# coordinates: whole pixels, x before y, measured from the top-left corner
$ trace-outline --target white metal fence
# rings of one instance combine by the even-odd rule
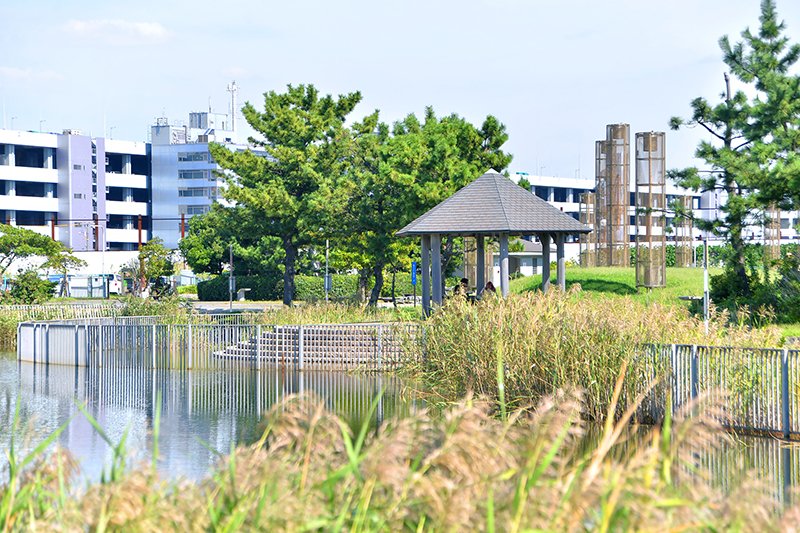
[[[648,395],[642,406],[642,412],[656,420],[661,418],[669,400],[673,410],[682,407],[702,394],[725,405],[725,425],[737,429],[780,434],[785,437],[800,435],[800,350],[782,349],[740,348],[690,345],[646,346],[643,355],[647,364],[640,368],[642,374],[634,377],[642,385],[661,377],[661,383]]]
[[[405,356],[404,343],[414,338],[418,326],[407,324],[274,325],[257,325],[241,323],[245,318],[234,315],[201,315],[203,323],[163,324],[158,317],[119,317],[95,320],[21,323],[18,327],[17,355],[19,360],[39,363],[93,367],[118,366],[146,369],[217,369],[255,367],[270,363],[293,365],[299,369],[314,368],[380,370],[400,366]]]

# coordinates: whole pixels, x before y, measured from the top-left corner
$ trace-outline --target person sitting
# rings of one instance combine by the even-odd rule
[[[496,296],[496,291],[495,286],[494,286],[492,281],[487,281],[483,290],[481,293],[481,297],[488,294],[494,296]]]
[[[455,297],[459,296],[465,299],[468,299],[468,295],[469,281],[467,278],[461,278],[460,283],[453,287],[453,296]]]

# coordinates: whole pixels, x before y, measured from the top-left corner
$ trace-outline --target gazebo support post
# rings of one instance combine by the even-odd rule
[[[550,287],[550,247],[551,239],[550,235],[546,233],[541,233],[539,237],[542,247],[542,281],[541,288],[543,293],[546,293]]]
[[[557,284],[562,291],[566,291],[565,272],[565,255],[564,251],[565,247],[565,236],[562,232],[555,235],[557,251]]]
[[[423,316],[427,318],[429,316],[431,303],[430,301],[431,291],[431,284],[430,251],[431,239],[429,235],[423,235],[421,241],[422,241],[421,248],[422,278],[422,304]]]
[[[484,235],[476,235],[476,294],[479,298],[485,286],[485,260]]]
[[[501,293],[504,298],[508,296],[509,290],[509,242],[508,244],[509,236],[506,232],[505,233],[500,234],[500,248],[499,255],[500,271],[500,283]]]
[[[431,278],[432,288],[432,295],[433,305],[441,306],[443,302],[442,271],[441,268],[441,235],[437,234],[432,234],[430,237],[431,251],[431,270],[432,274]]]

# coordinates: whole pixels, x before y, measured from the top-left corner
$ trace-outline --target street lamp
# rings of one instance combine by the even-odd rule
[[[40,120],[39,123],[40,124],[39,129],[40,132],[43,131],[43,124],[47,121],[45,120]]]
[[[325,300],[327,304],[329,300],[329,292],[331,288],[331,282],[329,272],[329,239],[326,239],[325,265],[325,276],[324,280],[325,296]]]

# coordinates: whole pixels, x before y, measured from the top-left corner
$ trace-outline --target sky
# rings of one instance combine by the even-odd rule
[[[438,115],[458,114],[479,125],[489,113],[506,125],[509,139],[504,148],[515,156],[508,170],[545,175],[594,178],[594,141],[605,137],[605,124],[628,122],[632,132],[668,130],[669,117],[690,115],[690,100],[701,95],[715,101],[725,85],[718,39],[725,34],[735,40],[746,27],[758,29],[758,0],[602,0],[446,0],[363,1],[147,0],[3,0],[0,4],[0,98],[3,109],[1,127],[60,132],[66,128],[117,139],[146,140],[157,116],[185,122],[190,111],[228,112],[230,100],[226,87],[234,79],[240,88],[237,101],[262,106],[264,91],[283,91],[287,84],[313,83],[322,93],[341,94],[360,90],[364,98],[352,116],[357,119],[379,108],[383,120],[390,122],[432,106]],[[694,164],[693,152],[703,133],[690,129],[667,133],[667,165],[672,168]],[[777,0],[778,11],[793,42],[800,42],[800,1]]]

